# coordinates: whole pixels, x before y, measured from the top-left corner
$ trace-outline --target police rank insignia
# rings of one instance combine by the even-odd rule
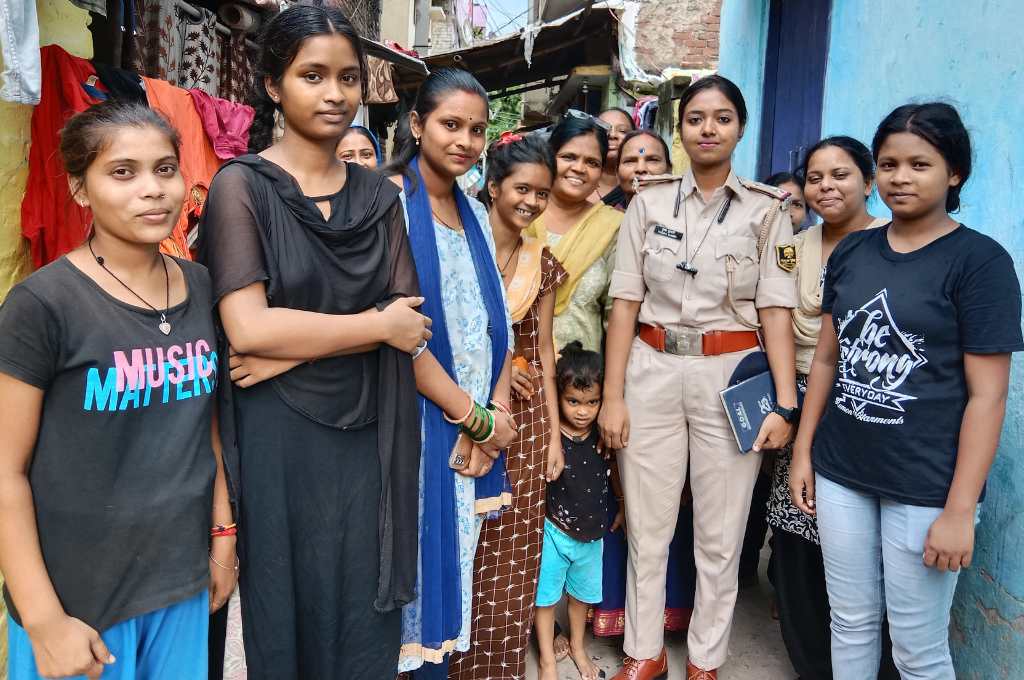
[[[776,256],[778,267],[787,272],[791,272],[797,267],[797,255],[795,245],[780,245],[776,246]]]

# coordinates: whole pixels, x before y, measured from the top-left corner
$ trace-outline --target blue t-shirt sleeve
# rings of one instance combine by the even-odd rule
[[[1024,350],[1021,327],[1021,290],[1012,259],[1001,246],[993,244],[997,250],[993,256],[968,260],[956,290],[954,301],[956,305],[962,350],[967,353],[992,354],[1020,351]]]
[[[0,309],[0,371],[20,381],[41,389],[47,389],[55,375],[59,343],[57,322],[43,302],[23,284],[12,289]]]

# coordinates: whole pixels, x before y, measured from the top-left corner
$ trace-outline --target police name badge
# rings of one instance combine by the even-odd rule
[[[683,235],[682,233],[668,228],[660,224],[656,224],[653,232],[657,235],[666,237],[675,240],[681,240]]]
[[[779,268],[787,272],[791,272],[796,268],[798,259],[795,246],[791,245],[778,245],[776,248],[776,257]]]

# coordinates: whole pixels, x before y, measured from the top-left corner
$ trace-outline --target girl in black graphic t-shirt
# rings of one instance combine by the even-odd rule
[[[61,152],[73,201],[91,210],[94,222],[86,243],[31,275],[12,290],[0,310],[0,555],[10,619],[9,680],[78,676],[157,680],[206,677],[208,614],[223,605],[235,585],[237,569],[231,513],[222,466],[211,423],[218,372],[209,278],[204,267],[161,254],[160,247],[179,217],[184,195],[177,133],[161,115],[144,106],[110,101],[72,117],[61,134]]]
[[[947,214],[959,209],[959,194],[971,171],[970,139],[955,109],[943,103],[900,106],[883,120],[873,140],[879,193],[893,213],[891,225],[846,236],[829,259],[823,297],[823,324],[811,371],[790,476],[792,500],[805,512],[817,515],[832,616],[833,669],[836,680],[870,678],[878,670],[882,606],[887,607],[895,663],[903,676],[954,679],[948,643],[949,612],[960,568],[970,567],[978,507],[999,440],[1007,396],[1011,353],[1022,350],[1020,288],[1010,256],[997,242],[955,221]]]

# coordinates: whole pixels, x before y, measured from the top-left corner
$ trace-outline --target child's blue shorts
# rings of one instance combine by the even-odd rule
[[[559,602],[564,591],[576,600],[588,604],[596,604],[602,601],[602,568],[603,540],[581,542],[569,536],[546,518],[544,524],[544,536],[536,603],[540,607],[553,606]]]

